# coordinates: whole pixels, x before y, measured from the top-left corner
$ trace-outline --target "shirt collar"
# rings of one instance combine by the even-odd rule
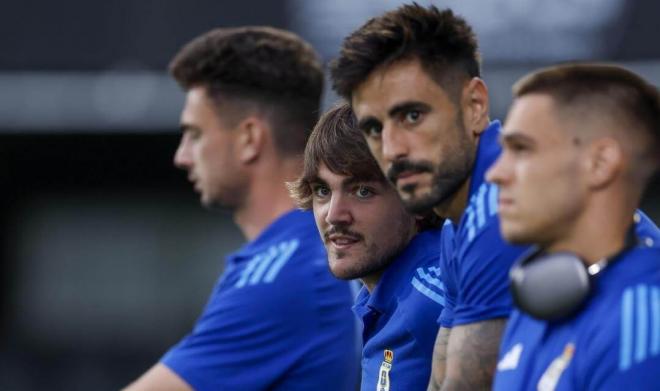
[[[289,239],[295,231],[301,232],[310,229],[316,230],[315,222],[311,212],[294,209],[283,214],[278,217],[253,240],[249,242],[228,257],[229,261],[238,261],[246,258],[250,258],[264,250],[264,248],[280,240]]]
[[[471,174],[469,196],[470,197],[476,192],[484,181],[486,172],[499,156],[501,151],[501,146],[499,145],[498,138],[501,131],[501,124],[499,120],[493,120],[484,131],[480,137],[476,155],[475,163]]]
[[[386,269],[383,273],[373,292],[369,294],[368,290],[363,286],[356,300],[355,311],[360,316],[369,311],[374,310],[381,313],[386,312],[397,298],[403,287],[408,284],[413,270],[418,266],[418,261],[424,258],[425,254],[432,248],[439,246],[439,240],[441,229],[436,229],[428,230],[418,233],[407,246]]]

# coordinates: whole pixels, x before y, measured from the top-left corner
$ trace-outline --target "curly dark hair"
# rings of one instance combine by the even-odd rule
[[[455,98],[458,82],[466,78],[480,77],[480,59],[476,37],[472,29],[465,20],[448,9],[441,11],[436,6],[424,7],[415,2],[371,19],[344,40],[339,57],[332,62],[331,69],[333,88],[339,95],[349,100],[354,89],[368,78],[371,73],[378,68],[400,60],[417,59],[431,78],[444,88]]]
[[[168,65],[170,73],[185,91],[200,86],[208,88],[209,95],[218,100],[227,100],[236,105],[247,107],[256,107],[267,113],[274,130],[275,145],[282,154],[300,154],[317,119],[323,86],[323,71],[318,55],[309,44],[293,33],[270,27],[251,26],[235,28],[220,28],[212,30],[194,39],[183,47]]]

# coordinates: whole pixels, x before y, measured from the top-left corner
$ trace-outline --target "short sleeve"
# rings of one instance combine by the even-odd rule
[[[444,291],[444,306],[436,322],[440,327],[451,328],[454,316],[453,312],[457,296],[455,280],[455,266],[452,261],[453,260],[454,240],[454,229],[450,221],[446,220],[441,233],[439,266],[440,264],[441,280],[445,288]]]
[[[453,312],[453,326],[467,324],[497,318],[508,317],[512,308],[512,300],[509,288],[509,271],[512,265],[524,251],[526,247],[512,246],[504,241],[499,230],[499,219],[494,215],[472,241],[461,246],[458,253],[456,262],[460,265],[457,275],[457,296]]]
[[[581,390],[660,390],[660,286],[655,284],[639,283],[628,287],[620,293],[620,300],[592,317],[603,320],[610,316],[610,321],[604,320],[593,324],[588,340],[581,352],[576,351],[576,360],[578,352],[584,354],[580,359],[576,380]],[[608,310],[609,314],[604,313]]]
[[[262,284],[231,290],[227,293],[218,288],[211,297],[204,312],[191,333],[162,357],[162,362],[185,380],[197,390],[240,389],[253,390],[265,390],[276,381],[300,357],[295,350],[300,349],[306,333],[310,332],[310,327],[305,326],[305,319],[300,319],[294,309],[305,306],[304,294],[296,294],[290,289],[283,289],[281,284]]]

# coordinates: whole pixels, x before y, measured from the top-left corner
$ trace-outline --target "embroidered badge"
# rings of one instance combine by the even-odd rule
[[[539,381],[537,388],[538,391],[554,391],[561,376],[570,363],[575,351],[575,345],[572,343],[568,343],[565,347],[563,353],[552,362]]]
[[[385,349],[384,352],[384,360],[381,364],[379,372],[379,376],[376,391],[390,391],[390,382],[389,373],[392,367],[393,357],[393,351]]]

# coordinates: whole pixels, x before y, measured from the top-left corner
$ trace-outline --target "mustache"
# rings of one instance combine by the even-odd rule
[[[345,227],[341,226],[334,226],[324,233],[324,238],[325,242],[328,242],[331,235],[340,235],[349,237],[356,240],[362,240],[363,236],[356,232],[352,231]]]
[[[387,177],[391,182],[395,184],[400,174],[404,172],[425,173],[423,172],[433,173],[433,165],[429,162],[424,161],[414,162],[409,160],[403,159],[394,162],[387,172]]]

